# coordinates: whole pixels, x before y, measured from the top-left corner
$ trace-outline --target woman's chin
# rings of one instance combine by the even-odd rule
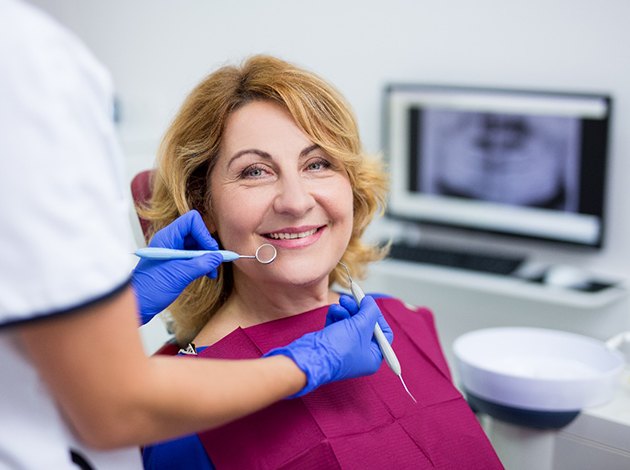
[[[289,288],[301,288],[301,289],[322,285],[328,286],[328,274],[324,274],[320,276],[308,275],[304,275],[304,273],[295,273],[295,275],[290,275],[277,279],[277,285]]]

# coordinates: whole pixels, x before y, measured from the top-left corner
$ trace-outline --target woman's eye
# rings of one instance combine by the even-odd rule
[[[258,165],[253,165],[246,168],[241,172],[240,177],[248,179],[254,179],[263,177],[268,174],[268,170],[262,166]]]
[[[319,171],[324,170],[331,167],[331,163],[329,161],[322,159],[317,159],[317,160],[309,162],[307,166],[307,170],[312,171]]]

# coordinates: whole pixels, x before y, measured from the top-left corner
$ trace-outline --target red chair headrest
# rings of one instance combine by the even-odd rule
[[[153,170],[144,170],[134,176],[131,183],[131,191],[135,207],[142,206],[147,206],[151,198],[152,192],[152,181]],[[148,242],[150,226],[150,222],[142,218],[138,213],[138,218],[146,241]]]

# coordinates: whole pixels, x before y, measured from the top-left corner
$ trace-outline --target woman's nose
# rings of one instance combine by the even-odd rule
[[[316,204],[315,199],[309,187],[308,183],[298,176],[282,177],[281,183],[278,187],[278,192],[274,201],[274,210],[279,213],[285,213],[294,216],[301,216],[310,210]]]

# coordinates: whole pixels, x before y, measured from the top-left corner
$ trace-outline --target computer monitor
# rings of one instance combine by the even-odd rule
[[[607,155],[611,100],[608,95],[410,84],[394,84],[386,87],[384,95],[384,121],[385,155],[390,170],[391,188],[387,212],[390,217],[428,224],[508,235],[596,248],[603,246]]]

